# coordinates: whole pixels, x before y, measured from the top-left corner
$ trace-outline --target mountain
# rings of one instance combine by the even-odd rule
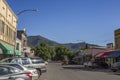
[[[45,43],[49,45],[50,46],[56,46],[60,45],[60,44],[56,42],[43,37],[39,35],[40,36],[28,36],[27,40],[28,38],[28,45],[31,46],[38,46],[42,43]]]
[[[97,45],[91,44],[83,42],[79,43],[71,43],[61,44],[55,41],[50,40],[39,35],[37,36],[28,36],[28,45],[31,46],[38,46],[42,43],[45,43],[49,45],[50,46],[64,46],[74,51],[77,50],[79,50],[81,48],[93,46],[99,46]],[[86,44],[87,44],[87,45],[86,46]]]

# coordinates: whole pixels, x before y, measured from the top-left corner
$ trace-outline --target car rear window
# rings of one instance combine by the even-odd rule
[[[22,59],[22,64],[25,65],[30,64],[30,61],[27,59]]]
[[[35,64],[40,63],[44,63],[44,60],[41,58],[31,58],[32,63]]]

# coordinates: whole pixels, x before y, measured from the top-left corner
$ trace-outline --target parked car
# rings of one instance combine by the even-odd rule
[[[104,68],[105,69],[109,68],[108,64],[105,62],[93,62],[97,65],[94,67],[100,68]]]
[[[83,63],[84,67],[92,67],[93,66],[91,61],[88,61]]]
[[[44,61],[45,64],[48,65],[48,61]]]
[[[108,68],[108,64],[104,62],[97,62],[93,61],[95,62],[87,61],[89,62],[85,62],[84,65],[83,63],[84,67],[97,68],[103,68],[107,69]]]
[[[78,62],[74,60],[70,60],[68,63],[68,64],[73,65],[78,64]]]
[[[114,72],[118,71],[119,69],[120,71],[120,62],[118,62],[114,63],[111,67],[111,70]]]
[[[14,67],[19,69],[23,71],[26,71],[31,72],[32,75],[32,79],[35,80],[39,78],[40,76],[38,74],[37,70],[32,68],[27,68],[20,64],[14,63],[1,63],[0,65],[6,65]]]
[[[29,67],[35,68],[39,68],[42,74],[43,73],[47,71],[47,70],[45,61],[41,58],[39,57],[33,57],[35,58],[30,58],[32,63],[32,66]]]
[[[32,78],[32,74],[29,72],[23,71],[11,66],[1,65],[0,66],[0,80],[34,80]]]
[[[38,70],[40,72],[38,72],[41,76],[42,73],[47,71],[46,66],[43,59],[39,57],[32,58],[24,57],[14,57],[10,58],[7,58],[0,61],[0,62],[5,63],[16,63],[21,64],[28,68],[34,68]]]
[[[61,65],[68,65],[69,64],[68,61],[63,60],[61,63]]]

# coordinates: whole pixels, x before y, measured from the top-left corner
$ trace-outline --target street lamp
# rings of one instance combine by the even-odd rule
[[[38,9],[28,9],[20,11],[16,14],[19,15],[25,12],[32,12],[30,11],[34,12],[38,12]]]
[[[21,15],[22,13],[29,12],[38,12],[38,9],[25,9],[27,10],[22,10],[17,13],[17,16]],[[16,49],[16,42],[17,36],[17,32],[15,34],[15,38],[14,51],[14,56],[16,56],[16,51],[15,53]],[[17,29],[15,30],[17,31]],[[18,24],[18,21],[17,22]]]

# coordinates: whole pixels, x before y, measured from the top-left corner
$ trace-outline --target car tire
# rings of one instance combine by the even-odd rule
[[[41,69],[38,68],[36,69],[38,73],[38,80],[42,74]]]
[[[118,70],[113,70],[111,71],[116,72]]]

